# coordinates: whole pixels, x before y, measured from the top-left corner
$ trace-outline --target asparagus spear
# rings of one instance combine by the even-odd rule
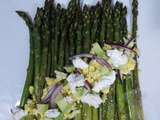
[[[125,85],[124,87],[126,98],[128,108],[129,118],[130,120],[134,120],[136,119],[136,115],[137,113],[134,108],[134,99],[132,91],[132,84],[133,86],[132,80],[132,76],[129,75],[128,74],[124,80],[124,85]],[[127,37],[128,30],[127,29],[127,22],[126,18],[127,12],[127,8],[125,7],[120,6],[122,7],[121,10],[121,25],[120,23],[122,31],[121,32],[121,38],[126,37]]]
[[[104,31],[105,33],[105,28],[107,28],[103,25],[105,25],[105,19],[103,15],[102,17],[102,8],[100,3],[98,3],[97,12],[98,20],[97,18],[98,24],[97,30],[96,33],[97,31],[96,37],[97,35],[96,40],[98,40],[100,42],[104,40],[105,39],[105,35]],[[103,120],[103,114],[104,116],[103,109],[103,105],[102,103],[98,110],[98,117],[100,117],[96,120]],[[95,114],[94,112],[93,114]]]
[[[133,83],[132,82],[133,76],[132,75],[130,76],[126,76],[126,78],[124,79],[125,85],[126,93],[127,97],[126,95],[127,99],[126,99],[128,103],[128,107],[130,120],[134,120],[137,119],[137,111],[135,111],[134,104],[134,99],[135,99],[133,95],[133,91],[132,87]]]
[[[59,42],[59,51],[58,55],[59,53],[58,63],[59,67],[58,67],[61,71],[64,65],[64,56],[65,48],[64,50],[65,46],[64,48],[65,43],[64,45],[66,36],[67,28],[67,24],[65,24],[66,19],[64,18],[66,18],[65,14],[66,16],[66,12],[63,8],[61,11],[61,20],[59,21],[60,23],[61,36]]]
[[[116,119],[115,118],[116,115],[114,114],[116,114],[115,109],[115,86],[114,84],[110,90],[110,93],[109,93],[106,101],[103,107],[105,107],[103,109],[104,115],[103,116],[104,120],[118,120]]]
[[[113,35],[114,31],[113,26],[113,19],[112,21],[113,17],[112,15],[113,11],[112,13],[113,10],[111,0],[104,0],[102,1],[103,9],[103,19],[105,19],[105,25],[102,25],[106,27],[104,32],[104,29],[103,31],[105,35],[105,41],[107,42],[111,42],[112,39],[113,41]],[[110,93],[108,94],[107,99],[104,105],[103,106],[103,119],[108,120],[114,120],[115,118],[115,86],[114,84],[110,90]]]
[[[66,33],[65,42],[65,65],[68,65],[70,63],[69,58],[70,56],[74,54],[75,51],[74,40],[73,41],[74,38],[70,32],[74,32],[72,31],[73,29],[74,20],[73,22],[74,18],[74,12],[73,12],[75,9],[75,2],[76,1],[72,0],[69,2],[68,8],[66,12],[66,16],[67,20],[66,20],[65,24],[67,24],[66,29],[67,29]]]
[[[48,0],[48,5],[47,6],[48,10],[47,8],[48,14],[48,19],[47,17],[48,22],[47,25],[49,33],[47,34],[49,34],[48,39],[49,39],[48,50],[48,54],[47,69],[47,76],[51,76],[51,71],[52,73],[51,69],[52,71],[52,14],[53,14],[52,10],[54,3],[53,5],[53,0]]]
[[[133,91],[135,99],[135,105],[134,103],[135,107],[135,111],[137,111],[137,120],[143,120],[144,118],[142,105],[141,98],[141,94],[139,82],[138,75],[138,65],[137,63],[135,70],[133,72],[133,87],[134,93]],[[138,12],[138,0],[133,0],[132,3],[132,38],[136,38],[137,36],[137,32],[138,26],[137,28],[138,24],[137,26]],[[137,62],[137,58],[135,58],[136,60]],[[135,43],[136,45],[136,40]]]
[[[39,39],[39,44],[38,42],[37,45],[39,49],[38,50],[37,48],[38,57],[36,58],[38,62],[39,63],[40,63],[40,65],[38,64],[37,67],[37,71],[41,74],[36,76],[35,85],[35,90],[37,101],[37,102],[41,102],[41,97],[43,93],[43,88],[45,84],[45,77],[48,76],[49,76],[48,66],[49,58],[48,54],[49,50],[50,34],[49,23],[49,19],[50,13],[49,15],[50,9],[49,11],[50,6],[50,2],[49,1],[45,1],[45,5],[43,10],[40,11],[43,11],[41,22],[42,22],[41,27],[41,41]],[[40,55],[38,55],[38,54],[42,54],[41,55],[41,60],[40,57],[39,59]],[[39,70],[39,65],[40,67],[40,68]],[[40,41],[41,43],[40,45]]]
[[[52,50],[53,54],[52,52],[53,59],[52,57],[53,61],[52,60],[54,68],[55,69],[59,68],[58,67],[58,63],[57,65],[58,61],[58,44],[60,37],[60,26],[61,14],[60,10],[61,12],[61,6],[59,3],[56,8],[56,13],[55,26],[54,39],[54,43],[53,44],[55,45],[51,46],[54,48]]]
[[[37,10],[37,14],[34,20],[35,21],[34,30],[34,42],[35,58],[35,76],[34,80],[35,92],[37,100],[40,101],[40,95],[39,95],[41,90],[39,89],[43,89],[39,86],[40,82],[40,75],[41,59],[41,41],[40,34],[42,29],[41,27],[42,23],[42,19],[41,21],[43,14],[43,9],[38,8]]]
[[[100,38],[101,40],[105,40],[106,39],[107,29],[106,22],[107,24],[107,17],[109,16],[108,12],[109,14],[108,10],[109,12],[110,2],[109,0],[102,0],[102,23],[101,27],[102,25],[101,29]],[[109,6],[109,7],[108,8],[108,6]]]
[[[121,80],[120,82],[121,78],[119,74],[118,75],[117,74],[118,78],[115,83],[116,95],[116,103],[118,111],[118,119],[121,120],[128,120],[128,115],[126,107],[125,92],[124,94],[123,84]],[[116,2],[114,10],[114,27],[115,31],[114,36],[114,40],[119,43],[123,42],[122,41],[121,39],[120,24],[120,17],[121,13],[120,12],[121,8],[121,4],[118,2]]]
[[[70,26],[69,33],[69,49],[70,47],[69,52],[70,53],[69,56],[73,56],[74,55],[76,50],[75,43],[75,38],[76,36],[74,32],[72,32],[76,29],[74,29],[75,17],[76,13],[75,15],[76,11],[76,0],[71,0],[68,7],[68,20],[70,21],[70,25],[68,26]]]
[[[93,23],[91,31],[91,40],[94,42],[98,42],[100,39],[101,23],[101,6],[99,2],[98,2],[96,6],[92,8],[94,13],[94,17],[92,17],[93,19]]]
[[[75,24],[76,32],[76,54],[78,54],[82,52],[82,38],[83,40],[82,35],[82,27],[83,29],[82,23],[83,25],[82,18],[82,13],[80,4],[80,0],[75,0],[77,1],[76,8],[77,9],[76,12],[77,10],[76,15],[76,20]]]
[[[17,14],[25,21],[27,26],[28,26],[29,30],[30,38],[30,43],[29,41],[30,45],[30,52],[29,59],[29,63],[27,71],[27,75],[25,83],[23,90],[22,97],[21,95],[20,107],[23,108],[26,103],[29,96],[29,88],[32,83],[33,83],[34,75],[34,43],[33,39],[34,41],[33,34],[33,24],[31,18],[27,13],[20,11],[16,11]]]
[[[80,4],[80,0],[76,0],[76,14],[75,21],[74,25],[76,30],[76,38],[75,42],[76,46],[76,54],[80,54],[82,51],[82,13]],[[78,109],[80,109],[80,113],[75,117],[75,120],[82,120],[82,107],[80,104],[80,108]]]
[[[56,11],[57,13],[56,8],[53,0],[51,10],[51,54],[52,52],[51,58],[52,62],[51,63],[51,76],[54,76],[54,72],[56,68],[55,64],[57,63],[56,59],[55,58],[56,54],[56,50],[55,50],[57,45],[56,44],[55,36],[56,32],[56,23],[57,15]]]
[[[52,3],[50,0],[46,0],[45,3],[44,9],[43,22],[42,20],[43,24],[42,25],[43,31],[41,32],[45,34],[42,37],[43,42],[42,47],[42,63],[41,63],[43,66],[41,70],[42,73],[40,74],[43,76],[41,76],[43,80],[44,83],[43,84],[44,86],[45,80],[43,79],[47,76],[49,76],[50,70],[51,57],[50,52],[49,45],[50,47],[50,10]]]
[[[128,29],[127,24],[127,18],[126,20],[127,12],[127,7],[125,5],[122,9],[122,14],[121,27],[123,29],[122,33],[123,39],[125,36],[126,38],[128,34],[128,30],[127,27]]]
[[[83,47],[83,52],[89,52],[91,45],[91,40],[90,31],[91,27],[90,20],[90,14],[89,7],[85,5],[83,9],[83,33],[82,31],[83,39],[83,45],[82,43]],[[92,118],[92,108],[89,106],[84,104],[83,107],[82,113],[84,114],[83,119],[86,120],[91,120]]]
[[[89,7],[85,5],[83,9],[83,19],[84,17],[83,22],[84,22],[83,27],[83,33],[84,39],[83,44],[84,50],[85,52],[89,52],[91,45],[90,30],[90,16]]]
[[[105,0],[104,1],[106,2],[104,2],[105,4],[104,3],[105,11],[105,15],[107,18],[106,29],[107,27],[106,34],[106,38],[107,42],[111,42],[112,39],[113,41],[114,35],[114,31],[113,22],[113,18],[112,20],[113,16],[113,12],[112,1],[110,0],[105,1]]]

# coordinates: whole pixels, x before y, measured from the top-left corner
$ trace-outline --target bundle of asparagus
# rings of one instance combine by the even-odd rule
[[[34,120],[32,119],[43,120],[61,120],[65,119],[86,120],[143,120],[143,114],[140,89],[138,78],[138,70],[136,52],[135,48],[137,47],[135,40],[137,36],[137,26],[138,4],[137,0],[133,0],[132,5],[132,30],[131,37],[128,38],[127,22],[126,18],[127,12],[127,8],[120,2],[113,4],[112,0],[102,0],[102,3],[98,2],[95,6],[82,5],[80,0],[71,0],[69,3],[68,8],[64,8],[59,4],[55,4],[54,0],[46,0],[44,7],[38,9],[33,22],[31,18],[26,12],[21,11],[17,11],[17,14],[22,17],[29,29],[30,37],[30,58],[27,72],[27,76],[20,104],[17,109],[20,113],[21,118],[13,111],[15,119]],[[100,97],[103,98],[103,102],[97,109],[81,101],[78,101],[78,113],[69,117],[63,112],[62,105],[55,104],[56,99],[60,99],[63,95],[57,95],[61,97],[51,98],[55,101],[48,101],[49,98],[43,100],[47,87],[51,84],[60,87],[56,80],[62,78],[61,84],[66,84],[65,78],[63,72],[70,71],[82,74],[83,69],[78,69],[74,67],[70,67],[71,63],[69,59],[71,57],[78,54],[82,57],[88,57],[96,60],[106,65],[110,55],[101,55],[105,50],[109,51],[116,50],[123,50],[124,54],[128,51],[134,54],[130,55],[135,59],[131,61],[132,63],[127,62],[127,67],[123,68],[111,67],[116,73],[116,78],[115,83],[111,85],[107,94],[100,93]],[[57,107],[64,114],[59,116],[52,113],[59,113],[52,109],[51,118],[46,118],[44,113],[53,108]],[[86,83],[91,90],[92,82],[88,79]],[[135,69],[129,70],[133,66],[133,61],[136,61],[136,65]],[[47,95],[55,97],[54,93],[51,94],[49,90]],[[86,58],[83,61],[88,62]],[[51,83],[47,82],[52,79]],[[89,53],[87,54],[81,54],[82,53]],[[89,54],[90,51],[93,54]],[[126,72],[130,71],[129,74]],[[58,76],[55,80],[54,78]],[[34,104],[30,104],[34,102]],[[72,110],[72,112],[76,110]]]

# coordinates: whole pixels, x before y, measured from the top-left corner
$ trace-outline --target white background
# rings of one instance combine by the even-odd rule
[[[42,5],[42,0],[0,0],[0,120],[10,120],[9,115],[9,111],[11,107],[15,105],[16,101],[20,99],[21,93],[25,80],[29,54],[29,35],[28,30],[23,21],[16,15],[15,10],[24,10],[28,12],[33,17],[36,11],[36,7]],[[143,103],[145,116],[145,120],[160,120],[160,11],[160,0],[139,0],[140,4],[139,11],[140,9],[139,20],[139,31],[138,44],[141,51],[140,64],[140,79],[141,87],[143,98]],[[121,0],[128,4],[127,0]]]

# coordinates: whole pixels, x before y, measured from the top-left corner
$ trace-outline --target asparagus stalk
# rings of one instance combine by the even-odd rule
[[[128,115],[126,107],[125,92],[124,94],[123,83],[119,80],[121,80],[121,78],[119,74],[116,76],[118,76],[118,80],[117,78],[115,85],[116,93],[116,103],[118,111],[118,119],[121,120],[128,120]],[[120,12],[121,8],[121,4],[118,2],[116,2],[114,10],[114,27],[115,31],[114,36],[114,40],[119,43],[123,42],[122,41],[121,39],[120,24],[120,18],[121,14]]]
[[[47,34],[49,34],[48,39],[49,39],[48,50],[48,57],[47,66],[48,64],[47,71],[47,76],[51,76],[52,68],[52,17],[53,11],[52,10],[54,3],[53,5],[53,0],[48,0],[48,5],[47,6],[48,10],[47,8],[48,14],[48,19],[47,17],[48,23],[47,25],[49,33]]]
[[[76,9],[76,0],[71,0],[68,7],[68,20],[70,21],[70,25],[68,26],[70,26],[69,33],[69,49],[70,47],[69,52],[69,56],[73,56],[74,55],[76,50],[75,43],[75,38],[76,36],[74,32],[73,31],[75,30],[74,25],[75,21]]]
[[[42,22],[41,27],[41,42],[40,39],[38,44],[37,42],[37,48],[38,46],[37,52],[37,56],[36,58],[38,62],[36,63],[38,63],[37,68],[38,73],[39,71],[39,75],[36,76],[35,85],[35,90],[37,101],[37,102],[41,102],[41,97],[43,93],[43,89],[45,84],[45,77],[48,76],[49,76],[48,66],[49,66],[48,62],[50,61],[49,54],[48,55],[49,51],[50,34],[49,23],[50,13],[49,15],[50,9],[49,10],[50,6],[51,5],[49,1],[45,1],[45,6],[43,10],[40,11],[43,11],[41,22]],[[41,59],[39,58],[40,56],[41,58]],[[40,69],[39,67],[40,65]],[[40,54],[42,55],[39,55]]]
[[[84,17],[83,22],[84,22],[83,27],[83,33],[84,39],[83,44],[84,50],[85,52],[89,52],[91,45],[90,30],[90,26],[91,28],[90,23],[90,14],[89,7],[85,5],[83,9],[83,19]]]
[[[104,15],[103,19],[105,19],[105,25],[102,25],[106,27],[105,30],[104,35],[105,33],[105,38],[106,42],[111,42],[111,40],[113,40],[114,29],[113,28],[113,19],[112,21],[113,17],[112,15],[113,11],[112,13],[113,10],[111,0],[104,0],[102,1],[103,7],[103,15],[104,13],[103,17]],[[110,93],[108,94],[107,99],[104,105],[103,106],[103,119],[106,120],[114,120],[115,118],[115,112],[116,114],[115,109],[115,86],[114,84],[110,90]]]
[[[58,48],[59,50],[58,46],[60,37],[60,27],[61,13],[61,7],[59,3],[56,8],[56,15],[55,22],[55,26],[54,37],[53,35],[54,39],[53,45],[52,48],[53,46],[52,52],[52,57],[53,55],[52,59],[52,63],[54,64],[52,64],[54,68],[54,70],[58,68]],[[52,71],[53,73],[51,74],[54,74],[54,71]]]
[[[92,17],[93,19],[93,23],[91,31],[91,40],[94,42],[98,42],[100,39],[101,23],[101,6],[99,2],[98,2],[96,6],[92,8],[94,13],[94,17]]]
[[[74,12],[73,12],[75,9],[75,5],[76,5],[74,0],[71,0],[69,3],[68,8],[66,12],[66,17],[67,19],[65,24],[67,24],[67,28],[65,29],[67,29],[66,33],[66,37],[64,38],[66,38],[65,43],[65,65],[68,65],[70,63],[69,58],[70,56],[74,54],[75,50],[74,41],[72,37],[73,34],[69,33],[74,31],[72,31],[73,29],[74,20],[73,22],[74,18]]]
[[[112,20],[113,16],[113,12],[112,1],[111,0],[107,0],[104,5],[105,5],[105,15],[107,16],[107,20],[106,27],[107,28],[106,33],[106,38],[107,42],[111,42],[112,39],[113,41],[114,35],[114,31],[113,22],[113,18]]]
[[[40,75],[41,59],[41,41],[40,34],[42,29],[41,27],[42,23],[43,9],[38,8],[37,10],[37,14],[34,20],[35,21],[34,30],[34,42],[35,58],[35,76],[34,80],[35,92],[36,98],[40,103],[40,96],[42,87],[40,87]]]
[[[56,11],[57,13],[56,8],[54,2],[55,1],[53,1],[51,9],[51,34],[50,32],[51,36],[51,54],[52,52],[51,58],[52,62],[51,60],[51,76],[54,76],[54,72],[56,68],[56,64],[57,62],[55,58],[56,54],[56,50],[55,50],[57,45],[56,44],[55,36],[56,32],[56,23],[57,15]]]
[[[77,9],[75,20],[76,18],[74,25],[76,29],[76,42],[75,40],[76,46],[76,54],[80,54],[82,51],[82,38],[83,40],[82,33],[82,27],[83,29],[82,23],[83,25],[82,20],[82,13],[80,5],[80,0],[76,0],[77,4],[76,2],[76,9]],[[83,112],[82,114],[82,108],[80,104],[81,109],[80,107],[80,112],[75,118],[75,120],[82,120],[82,116]]]
[[[124,87],[126,95],[126,99],[128,108],[129,118],[131,120],[135,120],[137,119],[136,116],[137,113],[134,108],[134,99],[132,91],[133,91],[132,88],[133,82],[132,84],[132,79],[133,77],[129,75],[125,77],[127,78],[125,79],[124,80],[124,85],[125,85]],[[123,37],[127,37],[128,30],[127,29],[127,22],[126,18],[127,12],[127,8],[125,7],[120,6],[122,7],[121,10],[121,25],[120,23],[122,31],[121,30],[121,35],[122,39]]]
[[[133,88],[134,92],[133,92],[134,94],[135,102],[134,106],[135,104],[135,111],[137,111],[137,120],[143,120],[144,118],[142,105],[141,98],[141,94],[139,82],[138,75],[138,65],[137,63],[135,70],[133,72]],[[137,36],[137,32],[138,26],[137,28],[138,24],[137,26],[138,12],[138,0],[133,0],[132,3],[132,38],[136,38]],[[136,60],[137,62],[137,58],[135,58]],[[135,43],[136,45],[136,40]]]
[[[76,8],[77,8],[76,12],[77,10],[76,15],[76,20],[75,24],[76,32],[76,54],[78,54],[82,52],[82,38],[83,40],[82,33],[82,27],[83,29],[82,23],[83,25],[82,18],[82,13],[80,4],[80,0],[76,0],[77,1]]]
[[[45,80],[44,80],[46,76],[49,76],[50,71],[51,55],[49,47],[50,47],[50,10],[52,3],[50,0],[46,0],[45,3],[44,9],[43,22],[42,20],[43,24],[42,25],[43,31],[41,31],[45,34],[41,37],[43,38],[42,41],[43,39],[42,43],[43,41],[42,48],[42,66],[41,73],[42,71],[41,76],[42,74],[41,78],[43,79],[43,87],[45,83]]]
[[[34,75],[34,45],[33,30],[33,24],[31,18],[27,13],[20,11],[16,11],[17,14],[25,21],[27,26],[28,26],[29,30],[30,38],[30,43],[29,41],[30,45],[30,52],[29,59],[29,63],[27,71],[27,75],[25,83],[22,94],[20,103],[20,107],[23,108],[26,103],[28,98],[30,94],[29,93],[29,88],[32,83],[33,83]]]
[[[103,6],[102,10],[102,14],[103,12],[102,17],[102,22],[100,36],[100,40],[106,41],[105,38],[106,40],[106,35],[107,31],[106,33],[107,29],[107,26],[106,26],[108,14],[109,6],[108,8],[109,4],[109,1],[107,0],[103,0],[102,3],[102,8]],[[99,112],[101,113],[99,113],[101,116],[100,120],[101,119],[103,119],[101,120],[106,119],[107,110],[108,104],[107,106],[107,101],[104,101],[106,102],[102,104],[99,110],[101,110]]]
[[[109,11],[108,13],[109,10],[109,7],[107,6],[110,6],[110,1],[108,0],[103,0],[102,3],[102,14],[103,12],[102,17],[102,23],[101,27],[102,25],[101,29],[100,38],[101,40],[105,40],[106,39],[107,29],[106,22],[107,24],[107,18],[109,14],[108,15]]]
[[[102,8],[100,4],[98,7],[98,9],[97,13],[99,13],[98,22],[97,36],[97,40],[100,42],[104,40],[105,36],[105,32],[104,34],[105,31],[105,28],[107,28],[103,25],[105,25],[105,19],[102,19]],[[104,116],[103,109],[104,108],[103,105],[102,103],[98,110],[98,112],[99,118],[96,120],[103,120],[103,114]]]
[[[83,45],[82,43],[83,47],[83,52],[89,52],[91,45],[91,40],[90,31],[91,27],[90,18],[90,14],[89,7],[85,5],[83,9],[83,32],[82,32],[84,40],[83,38]],[[84,114],[83,119],[84,120],[91,120],[92,118],[92,108],[89,106],[84,104],[83,107],[82,113]]]
[[[134,104],[134,99],[135,99],[133,95],[133,91],[132,87],[133,83],[132,82],[133,76],[126,76],[126,78],[124,80],[125,84],[126,94],[127,99],[126,99],[128,103],[128,107],[130,120],[134,120],[137,119],[138,115],[137,117],[137,111],[135,111]]]
[[[61,11],[61,20],[58,22],[60,22],[60,26],[61,36],[59,42],[59,51],[58,55],[59,53],[58,63],[59,67],[58,67],[61,71],[64,65],[64,57],[65,59],[64,54],[65,50],[64,47],[65,43],[64,45],[66,36],[67,28],[67,24],[65,23],[66,21],[65,17],[66,18],[65,14],[66,16],[66,12],[63,8]]]
[[[128,36],[128,31],[127,27],[128,29],[127,24],[127,18],[126,20],[127,12],[127,7],[125,5],[122,9],[122,16],[121,14],[122,18],[121,23],[121,28],[123,29],[121,35],[122,33],[122,36],[123,38]]]
[[[115,118],[116,115],[114,114],[116,114],[115,109],[115,86],[114,84],[110,90],[110,93],[109,93],[106,101],[103,107],[105,108],[103,110],[104,114],[103,116],[104,120],[118,120],[116,119]]]

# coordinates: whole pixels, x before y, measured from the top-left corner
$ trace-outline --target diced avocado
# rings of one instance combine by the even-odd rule
[[[67,73],[71,73],[75,71],[75,67],[73,66],[67,66],[63,68],[65,69]]]
[[[49,108],[48,104],[37,104],[37,106],[38,112],[43,113],[45,113],[48,109]]]
[[[60,93],[56,96],[55,101],[56,105],[58,102],[64,98],[64,96]]]
[[[101,57],[105,56],[105,53],[98,43],[95,43],[91,46],[93,46],[91,50],[91,53],[94,54],[95,54]]]
[[[84,92],[84,88],[80,87],[76,88],[76,94],[78,97],[82,96]]]
[[[72,106],[72,104],[68,103],[64,97],[62,100],[61,98],[61,100],[57,102],[57,104],[60,110],[64,113],[69,112],[71,110]]]

